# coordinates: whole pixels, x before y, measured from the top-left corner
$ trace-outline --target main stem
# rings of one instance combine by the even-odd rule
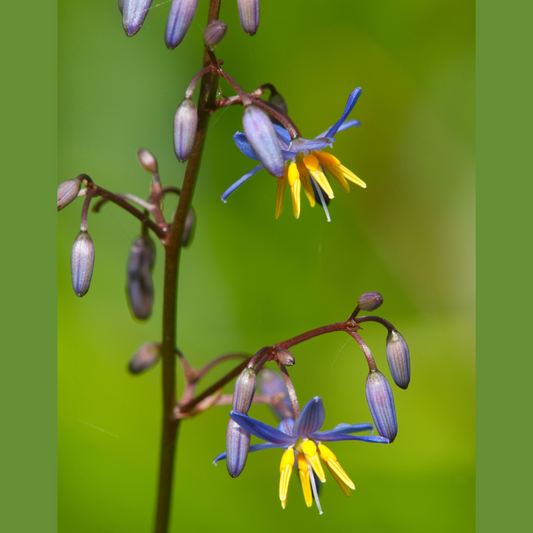
[[[207,73],[202,79],[198,105],[198,122],[193,152],[189,159],[186,169],[178,206],[165,247],[165,259],[162,346],[161,352],[162,360],[162,399],[163,399],[159,478],[155,533],[167,533],[169,525],[174,464],[179,422],[172,417],[176,400],[175,369],[176,358],[175,353],[177,330],[178,281],[181,240],[187,214],[191,205],[196,179],[198,174],[210,116],[216,96],[216,76]],[[210,0],[208,22],[218,18],[221,0]],[[204,50],[203,67],[210,64],[209,55]]]

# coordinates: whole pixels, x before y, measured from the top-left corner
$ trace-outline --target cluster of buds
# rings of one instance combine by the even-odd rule
[[[165,35],[165,43],[169,49],[174,49],[182,42],[193,20],[198,4],[198,0],[173,0],[167,21]],[[128,37],[135,35],[141,28],[152,5],[152,0],[118,0],[118,7],[122,17],[122,24],[125,32]],[[259,25],[259,0],[237,0],[241,24],[246,33],[252,36],[256,33]]]

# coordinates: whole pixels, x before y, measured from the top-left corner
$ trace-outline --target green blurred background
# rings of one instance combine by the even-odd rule
[[[398,532],[474,531],[474,369],[474,3],[458,1],[262,1],[260,30],[252,39],[241,30],[235,1],[222,3],[221,19],[229,24],[227,36],[217,51],[228,72],[248,91],[267,81],[275,85],[287,100],[290,114],[306,138],[315,136],[338,120],[350,91],[360,85],[364,91],[352,114],[363,126],[338,134],[333,153],[369,185],[365,191],[354,186],[348,196],[334,183],[336,195],[330,206],[333,222],[327,223],[319,207],[311,209],[304,198],[301,219],[293,220],[287,194],[283,217],[274,220],[275,180],[262,171],[223,204],[219,197],[226,187],[255,165],[236,149],[230,136],[241,128],[242,108],[232,108],[212,117],[194,203],[198,221],[194,244],[184,252],[180,280],[179,345],[196,367],[225,352],[255,350],[312,328],[347,318],[362,291],[379,290],[386,300],[379,312],[403,333],[412,351],[412,382],[407,392],[394,387],[400,433],[392,447],[343,442],[331,447],[358,488],[347,500],[330,478],[321,494],[324,516],[306,507],[294,475],[285,512],[278,501],[279,449],[251,455],[242,476],[231,480],[223,463],[216,469],[210,461],[224,449],[228,407],[219,407],[182,425],[178,454],[172,531],[288,531],[295,526],[318,532],[325,527]],[[79,230],[80,200],[59,214],[59,415],[59,528],[62,533],[148,532],[152,527],[160,425],[160,366],[137,378],[126,373],[127,360],[142,342],[160,339],[162,250],[155,270],[156,306],[149,323],[131,319],[125,299],[125,269],[129,247],[139,232],[139,223],[110,204],[88,220],[97,255],[91,290],[81,301],[72,292],[69,267],[70,248]],[[171,53],[162,40],[170,2],[155,5],[138,35],[126,39],[115,0],[60,1],[59,5],[59,182],[85,172],[107,189],[147,196],[150,177],[136,161],[136,149],[146,147],[157,155],[164,184],[180,186],[184,169],[173,153],[172,119],[189,81],[199,67],[208,2],[202,1],[184,42]],[[366,364],[354,342],[338,332],[293,348],[297,363],[291,372],[301,404],[320,394],[326,407],[326,425],[372,421],[364,396]],[[370,323],[362,333],[387,377],[384,329]],[[250,414],[272,424],[276,420],[265,406],[253,406]],[[176,204],[169,201],[166,210],[169,216]]]

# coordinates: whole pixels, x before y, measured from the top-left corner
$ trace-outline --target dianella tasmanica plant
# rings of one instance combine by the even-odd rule
[[[130,249],[126,270],[126,294],[131,312],[136,319],[147,320],[151,317],[156,289],[151,276],[157,258],[163,256],[164,268],[162,335],[160,340],[147,340],[131,358],[128,369],[133,375],[145,372],[161,361],[162,381],[162,421],[159,478],[154,532],[168,532],[178,429],[181,423],[216,406],[223,406],[221,416],[227,417],[226,449],[213,462],[224,460],[231,478],[238,477],[245,467],[249,453],[271,448],[282,448],[279,496],[282,507],[286,508],[289,482],[293,470],[298,472],[306,505],[311,507],[314,500],[320,513],[319,488],[326,479],[323,464],[347,497],[355,486],[330,448],[330,443],[343,440],[387,444],[396,439],[398,427],[392,390],[359,332],[364,322],[377,322],[387,329],[386,358],[395,384],[405,390],[410,380],[409,350],[403,337],[389,321],[377,316],[358,314],[377,310],[384,300],[378,292],[363,293],[347,320],[322,326],[261,348],[254,355],[236,352],[217,357],[202,368],[195,368],[178,346],[176,330],[179,267],[181,248],[191,245],[196,218],[192,201],[211,114],[228,107],[243,106],[243,131],[234,134],[234,141],[242,153],[257,163],[247,174],[221,189],[223,202],[252,176],[264,169],[276,179],[275,217],[281,216],[284,193],[288,183],[295,219],[301,215],[301,189],[312,206],[320,205],[329,221],[328,205],[334,194],[331,178],[348,193],[351,182],[364,188],[365,184],[329,152],[337,134],[360,124],[349,116],[361,94],[360,87],[350,91],[345,107],[332,105],[332,125],[313,138],[304,137],[289,114],[287,103],[272,83],[266,83],[249,92],[233,79],[216,55],[228,26],[219,19],[221,0],[210,0],[208,19],[204,31],[203,67],[192,77],[174,116],[174,148],[178,161],[187,165],[181,186],[160,176],[156,156],[142,147],[137,153],[140,164],[151,176],[151,191],[147,198],[110,192],[84,173],[58,186],[58,210],[65,208],[79,197],[83,197],[80,231],[73,245],[71,256],[72,282],[75,294],[82,298],[90,288],[98,236],[91,237],[88,230],[89,211],[97,212],[109,201],[127,211],[140,222],[140,232]],[[319,395],[311,398],[302,409],[288,371],[296,363],[290,348],[317,336],[340,331],[352,336],[362,351],[370,370],[366,379],[366,397],[374,423],[344,423],[322,432],[326,409]],[[166,46],[172,50],[182,42],[193,19],[199,0],[172,0],[165,33]],[[150,10],[151,0],[118,0],[125,34],[131,37],[140,30]],[[242,29],[253,37],[259,25],[259,0],[237,0]],[[247,416],[253,402],[270,405],[280,421],[276,429]],[[212,385],[202,388],[202,382],[212,369],[229,360],[236,360],[236,367]],[[178,195],[178,209],[169,218],[162,212],[166,195]],[[179,396],[175,381],[176,363],[183,367],[186,383]],[[225,96],[219,84],[222,78],[236,94]],[[236,378],[233,394],[223,394],[224,386]],[[252,435],[266,442],[250,445]],[[196,86],[200,88],[197,102],[192,101]]]

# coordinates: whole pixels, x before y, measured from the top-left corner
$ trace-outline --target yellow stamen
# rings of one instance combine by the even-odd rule
[[[301,179],[304,190],[305,193],[312,208],[313,207],[314,207],[316,202],[313,188],[311,183],[311,179],[306,171],[306,174],[301,176]]]
[[[295,181],[299,179],[300,175],[299,174],[298,168],[296,163],[291,163],[289,167],[288,168],[288,178],[289,184],[292,188],[294,185]]]
[[[284,500],[282,500],[281,503],[283,509],[287,508],[286,507],[286,499]]]
[[[319,169],[320,167],[319,161],[315,155],[313,154],[307,154],[307,155],[303,157],[303,161],[306,167],[311,171],[315,171]]]
[[[315,157],[324,165],[334,165],[332,164],[340,165],[340,162],[336,157],[329,153],[321,151],[322,152],[314,152]]]
[[[330,199],[334,198],[334,194],[332,189],[324,173],[320,170],[315,171],[308,168],[310,173]]]
[[[335,472],[335,473],[342,482],[353,490],[355,490],[355,485],[342,468],[337,460],[336,456],[325,446],[320,443],[318,447],[319,449],[320,455],[331,471]]]
[[[344,482],[328,464],[329,463],[326,463],[326,467],[327,467],[330,473],[337,483],[345,495],[345,496],[350,497],[351,493],[350,489]]]
[[[280,473],[281,471],[279,490],[280,499],[282,503],[286,501],[287,497],[288,487],[292,470],[294,463],[294,452],[292,448],[288,448],[283,454],[280,466]]]
[[[367,187],[366,183],[364,182],[348,169],[342,165],[330,165],[327,169],[334,177],[338,178],[339,175],[346,179],[358,185],[363,188]]]
[[[298,463],[299,473],[302,485],[303,492],[305,501],[307,506],[310,507],[312,506],[312,493],[310,481],[310,474],[305,457],[305,454],[300,453],[297,457]]]
[[[283,201],[285,188],[287,180],[286,176],[277,179],[276,207],[275,216],[277,220],[282,213],[283,207]]]
[[[301,206],[300,202],[301,182],[298,178],[291,187],[291,195],[293,206],[293,213],[295,218],[297,219],[299,218]]]
[[[310,440],[302,442],[302,448],[308,460],[321,482],[325,482],[326,480],[325,476],[319,456],[317,452],[317,448],[314,442]]]
[[[326,166],[326,170],[330,172],[336,180],[347,193],[351,192],[350,191],[350,188],[344,176],[338,172],[334,171],[333,167],[331,166]]]

